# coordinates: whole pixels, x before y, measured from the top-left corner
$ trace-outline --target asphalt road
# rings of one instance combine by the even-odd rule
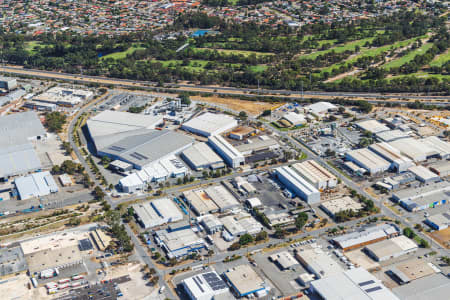
[[[189,91],[193,89],[202,90],[209,93],[218,94],[222,94],[227,92],[239,93],[245,94],[247,96],[263,96],[268,94],[289,95],[295,95],[299,98],[303,96],[320,96],[333,98],[334,97],[361,98],[373,99],[368,102],[385,102],[382,100],[391,99],[399,100],[395,102],[408,103],[404,99],[419,100],[423,103],[439,105],[450,105],[450,96],[423,96],[411,94],[392,94],[370,93],[334,92],[308,91],[301,92],[297,91],[281,90],[257,89],[230,87],[221,87],[201,85],[175,84],[166,84],[165,87],[174,89],[177,91]],[[71,81],[77,81],[83,83],[87,83],[100,82],[104,84],[110,84],[123,87],[138,87],[150,90],[158,88],[155,82],[121,79],[109,78],[105,77],[76,74],[72,74],[59,72],[29,69],[25,69],[17,66],[1,66],[0,71],[10,73],[28,76]]]

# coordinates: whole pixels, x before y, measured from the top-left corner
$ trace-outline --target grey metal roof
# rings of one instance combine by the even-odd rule
[[[407,284],[393,289],[393,291],[397,296],[403,300],[409,300],[438,299],[447,299],[450,292],[450,281],[444,274],[438,273],[433,275],[424,277],[413,281]]]
[[[27,173],[41,168],[41,163],[36,153],[31,144],[25,144],[21,145],[0,148],[0,178],[12,176],[19,174]]]
[[[18,113],[5,116],[0,118],[0,147],[12,145],[17,145],[27,143],[29,138],[39,136],[43,136],[46,134],[45,130],[36,113],[31,111],[28,112]]]
[[[194,139],[185,135],[168,130],[146,130],[144,133],[125,137],[112,144],[106,145],[102,148],[97,150],[111,155],[119,157],[136,165],[144,166],[169,154],[177,151],[193,143]]]
[[[219,163],[224,162],[207,144],[202,142],[203,143],[196,143],[191,147],[183,151],[183,155],[196,167],[202,166]]]

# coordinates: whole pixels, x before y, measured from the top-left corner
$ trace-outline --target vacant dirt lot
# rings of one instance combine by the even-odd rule
[[[281,104],[277,104],[262,102],[242,100],[234,98],[224,98],[215,96],[209,97],[192,96],[191,99],[202,102],[206,102],[226,107],[237,112],[241,111],[245,111],[249,114],[255,116],[259,115],[265,110],[273,108],[278,106]]]
[[[443,230],[437,231],[436,231],[430,234],[433,238],[436,241],[447,249],[450,249],[450,227]]]

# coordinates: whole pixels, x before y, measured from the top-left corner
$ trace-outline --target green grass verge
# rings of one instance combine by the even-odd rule
[[[108,58],[117,59],[115,60],[120,59],[126,58],[127,55],[130,54],[134,53],[137,50],[146,50],[144,49],[146,48],[133,46],[124,51],[112,53],[109,54],[101,57],[100,59],[106,59]]]
[[[431,61],[430,66],[434,67],[435,66],[442,66],[449,61],[450,61],[450,50],[447,50],[447,51],[437,56]]]
[[[373,37],[363,39],[349,42],[342,45],[330,48],[326,50],[317,51],[309,54],[300,56],[300,59],[314,59],[320,55],[322,55],[333,51],[337,53],[341,53],[346,51],[349,50],[354,51],[356,47],[357,46],[362,47],[366,42],[370,42],[375,38]]]
[[[248,56],[252,54],[254,54],[257,56],[261,56],[274,55],[274,53],[266,52],[251,51],[243,50],[223,49],[203,48],[195,48],[194,51],[198,51],[200,52],[206,50],[215,50],[221,53],[239,55]]]

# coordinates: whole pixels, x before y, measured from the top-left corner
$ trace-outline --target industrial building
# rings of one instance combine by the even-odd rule
[[[8,246],[0,248],[0,277],[12,274],[16,274],[27,270],[27,264],[20,246]]]
[[[255,235],[263,230],[263,226],[253,218],[250,214],[246,213],[241,213],[234,215],[229,215],[219,219],[228,233],[229,233],[229,240],[233,240],[234,238],[239,237],[244,234]]]
[[[356,123],[356,126],[363,130],[363,131],[367,131],[373,133],[377,133],[390,130],[390,128],[378,121],[374,120],[370,119],[372,120],[367,120]]]
[[[243,140],[251,135],[252,135],[257,131],[255,128],[246,126],[242,126],[242,127],[235,128],[234,130],[230,132],[229,137],[229,138],[237,140]]]
[[[257,192],[256,188],[250,183],[247,180],[240,176],[238,176],[234,178],[234,184],[236,188],[243,192],[247,195],[252,194]]]
[[[387,143],[382,142],[370,145],[369,148],[371,150],[386,160],[391,163],[390,169],[400,172],[406,171],[409,167],[413,166],[413,161],[400,153],[401,152]]]
[[[284,211],[272,211],[274,212],[269,212],[265,213],[267,218],[269,221],[269,225],[273,228],[276,226],[287,226],[293,224],[295,220],[293,216],[288,213]]]
[[[245,163],[245,159],[244,155],[222,137],[220,136],[210,136],[208,140],[209,145],[221,156],[230,167],[235,168],[239,167]]]
[[[41,102],[35,101],[29,100],[31,101],[26,101],[23,106],[24,107],[34,110],[39,111],[50,111],[48,112],[56,111],[57,107],[57,105],[56,104]]]
[[[350,151],[346,153],[346,159],[353,162],[366,170],[372,175],[381,173],[388,170],[391,164],[385,159],[366,148],[361,148],[363,149],[358,149]]]
[[[450,176],[450,161],[439,161],[439,162],[429,165],[430,170],[434,172],[443,178],[444,177]]]
[[[327,214],[333,218],[334,218],[337,213],[350,210],[356,213],[357,212],[363,208],[363,206],[358,202],[354,200],[350,197],[349,196],[345,196],[345,197],[324,202],[321,203],[320,206]]]
[[[409,283],[392,289],[392,290],[400,299],[405,300],[445,299],[447,299],[449,294],[450,288],[450,282],[449,278],[445,275],[441,273],[438,273],[431,275],[420,278]]]
[[[411,188],[399,191],[392,194],[392,198],[396,201],[400,203],[400,205],[409,211],[416,211],[425,209],[448,203],[450,199],[449,193],[450,189],[450,184],[446,181],[436,183],[427,185],[422,187],[416,188]]]
[[[286,186],[286,188],[294,193],[309,204],[314,204],[320,202],[320,192],[312,185],[304,179],[292,169],[287,166],[282,166],[284,167],[279,167],[275,169],[276,175],[279,180]]]
[[[395,225],[391,224],[383,224],[381,225],[369,227],[361,231],[357,231],[342,235],[338,237],[332,239],[333,243],[345,251],[355,249],[361,247],[393,237],[399,235],[399,229]]]
[[[252,154],[256,152],[267,151],[272,151],[280,148],[280,146],[278,142],[274,139],[266,135],[262,135],[251,139],[248,139],[243,143],[239,145],[235,146],[235,147],[242,155],[247,156]]]
[[[215,233],[223,230],[223,224],[215,215],[209,214],[210,215],[205,215],[198,218],[199,223],[203,226],[208,234],[213,234]]]
[[[191,300],[210,300],[215,299],[219,296],[225,296],[229,291],[228,286],[215,271],[203,273],[184,279],[181,283],[186,293]]]
[[[422,144],[423,144],[435,150],[438,154],[439,158],[444,159],[449,159],[450,157],[450,143],[447,142],[442,140],[435,136],[431,136],[424,138],[421,140]]]
[[[437,152],[429,146],[426,145],[419,140],[410,137],[399,140],[393,141],[388,144],[397,149],[403,154],[415,162],[421,162],[432,156],[437,155]]]
[[[92,99],[94,95],[93,92],[84,90],[73,89],[61,87],[54,87],[41,94],[37,95],[33,97],[33,101],[37,102],[41,102],[59,105],[59,106],[72,107],[84,102]]]
[[[174,231],[162,230],[156,231],[155,235],[155,239],[160,246],[167,254],[168,258],[177,258],[182,257],[187,255],[193,251],[199,250],[205,248],[206,242],[195,233],[191,228],[186,228],[188,229],[183,229]]]
[[[379,262],[385,261],[394,258],[412,253],[416,251],[419,247],[412,240],[405,236],[402,235],[368,245],[364,249],[367,254],[375,260]]]
[[[260,295],[265,295],[269,288],[261,277],[247,264],[234,267],[226,271],[223,275],[226,281],[230,284],[233,291],[236,296],[240,298],[246,296],[253,294]]]
[[[35,150],[31,142],[39,140],[45,140],[47,136],[45,130],[36,113],[31,111],[29,112],[18,113],[0,117],[0,126],[1,130],[0,139],[0,179],[6,179],[11,176],[22,175],[41,169],[41,163]]]
[[[110,244],[112,240],[112,239],[110,236],[106,235],[104,231],[98,228],[90,232],[92,239],[93,240],[97,247],[100,251],[105,251],[106,249]]]
[[[256,208],[262,208],[263,206],[263,205],[260,199],[256,197],[254,197],[246,200],[247,205],[251,208],[253,209]]]
[[[31,174],[23,177],[16,178],[14,182],[16,188],[19,196],[21,200],[24,200],[35,197],[40,197],[48,195],[51,193],[55,193],[58,192],[58,187],[55,181],[50,172],[46,171]]]
[[[450,225],[450,214],[448,213],[442,213],[438,214],[431,216],[428,217],[425,222],[427,224],[434,229],[440,231],[438,230],[443,230],[449,227]]]
[[[181,128],[189,132],[199,135],[207,137],[217,135],[230,130],[238,125],[237,120],[233,117],[223,114],[216,114],[208,112],[194,118],[183,124]]]
[[[293,267],[298,265],[300,263],[287,251],[281,251],[283,252],[276,253],[269,256],[269,259],[273,262],[277,264],[281,269],[282,270],[287,270],[292,268]]]
[[[209,197],[205,191],[206,190],[191,190],[183,192],[183,196],[184,200],[188,203],[190,208],[198,215],[200,216],[211,213],[217,212],[219,209],[213,200]]]
[[[389,269],[388,274],[395,279],[394,280],[400,284],[405,284],[418,279],[435,274],[436,270],[432,267],[430,263],[422,259],[415,258],[410,260],[409,260],[396,264]]]
[[[220,219],[220,221],[223,225],[225,230],[229,233],[230,237],[228,240],[232,240],[241,236],[247,233],[244,227],[231,215],[224,217]]]
[[[182,177],[188,175],[188,170],[178,158],[173,155],[168,156],[163,158],[152,164],[146,166],[141,170],[135,172],[119,180],[119,185],[123,192],[129,193],[133,193],[144,189],[149,183],[154,182],[161,182],[166,180],[171,177]]]
[[[336,274],[341,273],[343,269],[340,264],[320,248],[314,242],[313,244],[302,246],[295,248],[295,257],[308,271],[316,276],[316,278],[322,278],[330,276]]]
[[[30,274],[34,274],[41,271],[56,268],[63,268],[72,266],[82,264],[82,254],[79,248],[79,244],[80,240],[89,239],[89,233],[67,232],[49,235],[21,242],[20,245],[27,263]]]
[[[389,142],[409,137],[409,135],[405,132],[397,129],[395,130],[391,130],[387,131],[379,132],[375,134],[376,138],[383,142]]]
[[[440,177],[435,173],[431,171],[427,168],[421,165],[416,165],[418,166],[413,166],[407,169],[409,171],[415,175],[416,179],[424,183],[436,182],[436,181],[440,180]]]
[[[59,174],[58,178],[61,185],[61,186],[65,187],[70,186],[73,184],[72,179],[68,174],[65,173],[60,175]]]
[[[352,299],[365,300],[401,300],[382,284],[382,282],[363,268],[359,267],[354,269],[347,270],[336,274],[310,282],[310,288],[311,292],[318,295],[321,299],[332,300]]]
[[[285,120],[289,123],[287,127],[298,126],[306,124],[306,120],[305,115],[294,112],[286,112],[288,113],[284,114],[281,120]]]
[[[0,76],[0,89],[3,89],[9,91],[14,89],[17,88],[17,80],[14,78]]]
[[[209,168],[213,170],[225,167],[224,161],[205,143],[201,142],[193,145],[181,153],[181,156],[186,163],[193,169],[197,171]]]
[[[132,205],[137,220],[145,230],[157,226],[168,223],[181,221],[183,218],[183,216],[173,201],[168,198],[162,198],[151,201]]]
[[[329,188],[334,188],[337,184],[337,178],[326,169],[313,160],[309,160],[292,165],[292,168],[295,170],[303,177],[311,183],[318,189],[323,190]]]
[[[336,111],[338,107],[335,105],[331,103],[327,102],[317,102],[304,107],[305,112],[310,113],[317,117],[321,118],[329,112],[334,111]]]

